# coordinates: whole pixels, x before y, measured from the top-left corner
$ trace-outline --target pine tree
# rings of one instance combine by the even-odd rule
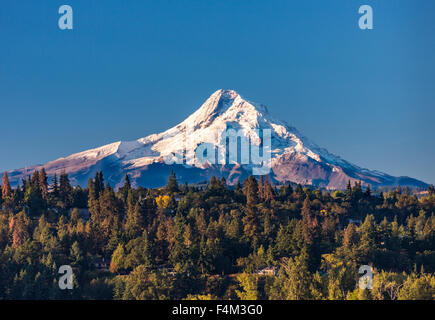
[[[142,216],[140,212],[139,204],[134,198],[133,193],[129,189],[127,199],[127,211],[125,227],[127,234],[130,239],[136,238],[142,232],[143,226],[143,221]]]
[[[177,180],[174,171],[171,171],[166,188],[166,191],[169,193],[174,193],[179,191]]]
[[[366,191],[365,192],[365,196],[368,198],[372,197],[371,196],[371,189],[370,185],[367,185]]]
[[[353,193],[352,190],[351,181],[349,180],[346,188],[345,197],[346,201],[350,201],[352,198]]]
[[[310,201],[308,197],[306,197],[304,201],[301,213],[302,217],[302,221],[303,235],[305,243],[310,244],[312,244],[314,239],[313,238],[313,223],[311,209],[311,205]]]
[[[242,192],[242,187],[240,181],[237,181],[236,187],[235,189],[235,193],[237,194],[241,194]]]
[[[9,181],[7,172],[5,170],[3,177],[2,194],[2,198],[5,199],[10,198],[11,196],[11,189]]]
[[[29,208],[32,215],[35,216],[39,215],[45,208],[46,204],[42,197],[40,182],[40,177],[39,179],[40,174],[38,170],[35,170],[33,174],[31,179],[30,186],[27,190],[26,193],[26,201]]]
[[[31,180],[31,187],[35,190],[41,191],[40,190],[39,170],[35,170],[33,173]]]
[[[104,191],[105,190],[104,179],[102,171],[98,171],[100,172],[97,172],[94,180],[94,186],[96,197],[98,198]]]
[[[343,244],[346,248],[350,248],[352,245],[356,244],[358,240],[358,236],[355,225],[352,223],[350,223],[347,227],[345,231],[343,240]]]
[[[245,235],[248,239],[252,240],[254,245],[255,245],[260,233],[260,221],[259,221],[255,206],[251,205],[247,205],[245,212],[246,213],[242,220],[243,220],[244,227],[244,231]]]
[[[62,203],[63,208],[69,208],[72,202],[72,192],[71,194],[72,189],[68,176],[65,171],[62,171],[60,178],[59,196]]]
[[[125,178],[125,182],[124,187],[128,190],[132,189],[131,188],[131,184],[130,179],[128,174],[126,174]]]
[[[31,222],[29,218],[27,216],[24,211],[22,211],[12,218],[9,227],[12,231],[12,248],[16,248],[22,245],[26,240],[30,238],[30,234],[29,230]]]
[[[49,199],[48,198],[48,187],[47,176],[46,172],[44,168],[42,168],[39,174],[39,185],[41,192],[42,198],[45,200]]]
[[[435,195],[435,188],[433,184],[431,184],[428,189],[428,193],[430,197],[431,196]]]
[[[53,179],[53,185],[52,194],[54,198],[57,198],[59,195],[59,187],[58,182],[57,175],[55,172]]]
[[[303,196],[304,194],[303,188],[302,188],[301,184],[298,184],[296,187],[295,193],[296,192],[299,196]]]
[[[187,249],[184,243],[184,237],[185,227],[186,221],[182,214],[178,212],[175,217],[174,222],[175,222],[174,229],[174,243],[171,249],[170,260],[173,266],[176,267],[178,263],[181,267],[186,261],[187,255]]]
[[[82,250],[81,250],[78,242],[76,240],[71,247],[70,253],[70,257],[71,265],[74,267],[80,268],[84,267],[85,260]]]
[[[263,176],[261,176],[259,177],[258,186],[258,199],[261,201],[265,200],[264,199],[264,193],[263,180]]]
[[[243,190],[246,197],[247,203],[247,205],[256,205],[258,202],[258,185],[256,180],[254,176],[251,176],[245,180],[243,184]]]
[[[280,194],[279,192],[280,197],[283,201],[287,200],[287,199],[293,192],[293,190],[290,184],[284,184],[280,189]]]
[[[155,266],[154,265],[152,254],[152,247],[146,231],[144,231],[142,237],[143,238],[142,245],[142,253],[143,261],[142,265],[144,265],[147,269],[151,269]]]
[[[361,244],[366,248],[372,249],[374,247],[377,242],[377,233],[376,222],[374,216],[375,215],[370,214],[368,215],[367,215],[363,223],[360,228],[361,236]]]
[[[267,175],[266,178],[264,186],[264,201],[265,201],[269,203],[272,199],[273,201],[273,194],[272,187],[269,180],[269,175]]]
[[[131,184],[130,179],[127,173],[125,176],[125,182],[123,186],[119,189],[119,192],[122,196],[124,201],[126,201],[130,190],[131,190]]]
[[[396,195],[401,195],[402,193],[402,189],[400,185],[396,188],[396,192],[395,190]]]

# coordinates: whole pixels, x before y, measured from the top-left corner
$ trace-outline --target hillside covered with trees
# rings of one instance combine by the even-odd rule
[[[124,185],[116,191],[105,182],[101,171],[89,181],[87,189],[72,186],[65,172],[49,180],[43,168],[15,188],[11,188],[6,172],[2,182],[0,205],[0,299],[271,299],[329,299],[333,300],[358,299],[392,300],[399,299],[435,299],[435,190],[432,185],[422,196],[412,195],[408,189],[374,193],[360,184],[349,185],[345,191],[332,192],[295,185],[273,186],[266,177],[251,177],[234,188],[228,187],[224,179],[212,178],[205,187],[178,184],[174,173],[170,176],[166,187],[158,189],[133,188],[127,175]],[[59,267],[69,264],[74,270],[74,286],[72,290],[59,290]],[[374,271],[372,291],[358,289],[359,269],[361,265],[371,265]]]

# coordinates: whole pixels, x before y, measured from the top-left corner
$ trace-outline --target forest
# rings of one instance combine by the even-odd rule
[[[348,183],[346,190],[331,191],[290,183],[279,185],[272,184],[268,176],[250,177],[235,186],[228,186],[225,179],[213,178],[204,185],[179,184],[174,173],[170,175],[166,187],[152,189],[133,187],[128,174],[117,190],[104,182],[103,172],[97,172],[94,179],[89,180],[87,188],[72,185],[66,172],[50,178],[43,169],[35,171],[18,186],[11,187],[6,172],[3,177],[0,202],[0,299],[175,300],[435,300],[435,190],[432,184],[426,191],[401,188],[379,191],[358,183]],[[59,266],[70,265],[73,271],[73,289],[61,290],[59,286]],[[373,270],[372,289],[358,287],[360,266],[369,265]]]

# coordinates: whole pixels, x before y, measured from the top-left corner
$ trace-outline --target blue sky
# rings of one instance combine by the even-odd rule
[[[218,88],[234,89],[249,100],[266,104],[273,115],[290,123],[319,145],[360,166],[383,171],[393,175],[407,175],[435,184],[435,1],[390,0],[374,1],[368,0],[292,1],[262,0],[116,1],[66,0],[60,1],[8,0],[0,3],[0,117],[2,130],[0,134],[0,170],[20,168],[26,164],[38,164],[77,152],[119,140],[132,140],[167,129],[181,121],[201,105],[206,98]],[[71,5],[74,11],[74,31],[61,31],[58,27],[58,8],[65,3]],[[363,31],[358,28],[358,8],[364,4],[372,5],[374,12],[374,30]]]

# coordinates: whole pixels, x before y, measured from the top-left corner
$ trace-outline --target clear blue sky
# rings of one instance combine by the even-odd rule
[[[196,109],[211,93],[220,88],[234,89],[249,100],[266,104],[272,114],[294,125],[314,142],[358,165],[396,175],[407,175],[435,184],[435,1],[387,0],[326,0],[311,1],[237,0],[117,1],[65,0],[61,1],[7,0],[0,3],[0,170],[20,168],[26,164],[38,164],[77,152],[119,140],[133,140],[168,128],[181,121]],[[58,7],[67,3],[74,8],[74,31],[58,30]],[[372,5],[374,12],[374,30],[364,32],[358,28],[358,8],[364,4]]]

